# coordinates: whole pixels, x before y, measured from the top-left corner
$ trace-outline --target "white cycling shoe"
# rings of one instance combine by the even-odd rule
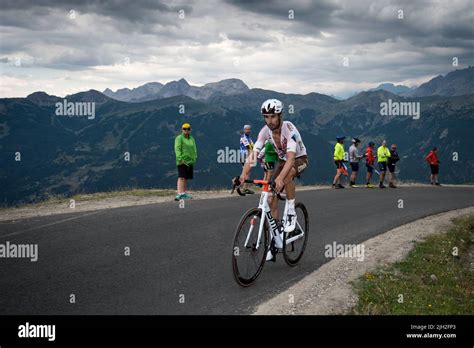
[[[282,236],[281,234],[279,239],[275,238],[274,239],[274,244],[275,248],[279,249],[283,249]],[[272,252],[272,250],[269,250],[267,253],[266,257],[266,261],[275,261],[276,257],[276,253],[275,256]]]

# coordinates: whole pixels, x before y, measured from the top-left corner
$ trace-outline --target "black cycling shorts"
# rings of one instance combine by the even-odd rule
[[[265,172],[274,170],[275,164],[275,162],[265,162],[264,165],[264,170]]]
[[[178,177],[180,178],[189,179],[193,179],[193,167],[192,165],[188,165],[182,164],[177,166],[178,172]]]

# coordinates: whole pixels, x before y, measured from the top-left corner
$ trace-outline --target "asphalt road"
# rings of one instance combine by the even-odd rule
[[[299,192],[296,199],[304,202],[309,212],[310,224],[310,236],[305,254],[300,264],[294,268],[287,267],[280,254],[276,263],[267,263],[258,281],[250,288],[241,288],[234,281],[231,269],[232,242],[235,228],[244,211],[258,204],[258,195],[244,197],[234,196],[218,199],[189,201],[184,209],[179,209],[177,202],[102,210],[91,212],[0,222],[0,244],[38,244],[38,262],[32,262],[28,259],[0,258],[0,314],[237,314],[250,313],[256,304],[273,296],[330,260],[324,257],[324,245],[334,243],[359,243],[402,224],[436,213],[474,205],[474,188],[432,187],[401,187],[394,190],[367,189],[319,190]],[[398,208],[398,199],[403,199],[403,209]],[[130,256],[124,256],[126,247],[130,247]],[[70,303],[72,293],[75,297],[75,303]]]

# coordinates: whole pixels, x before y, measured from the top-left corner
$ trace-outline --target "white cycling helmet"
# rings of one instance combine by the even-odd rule
[[[283,103],[280,101],[276,99],[268,99],[262,103],[261,110],[262,114],[271,114],[275,113],[278,114],[282,113],[283,109]]]

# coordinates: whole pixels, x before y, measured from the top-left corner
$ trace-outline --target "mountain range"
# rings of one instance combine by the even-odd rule
[[[238,79],[228,79],[217,82],[205,84],[203,87],[192,86],[183,78],[178,81],[173,81],[169,82],[164,85],[158,82],[148,83],[133,89],[124,88],[114,92],[109,89],[104,90],[103,94],[118,100],[130,102],[141,102],[150,100],[159,99],[183,95],[198,100],[206,100],[218,95],[233,95],[243,93],[249,90],[248,86],[242,81]]]
[[[263,124],[259,109],[263,100],[276,97],[286,104],[284,118],[291,121],[298,127],[307,148],[310,165],[301,178],[303,184],[330,183],[335,172],[332,157],[336,134],[361,138],[363,149],[370,140],[378,144],[385,139],[390,143],[397,143],[401,160],[398,165],[400,180],[428,182],[429,170],[423,158],[433,146],[439,146],[441,163],[440,178],[445,183],[474,183],[473,127],[474,115],[474,90],[471,80],[473,68],[469,67],[432,80],[413,90],[438,94],[419,96],[402,96],[383,90],[365,91],[343,101],[319,93],[289,94],[257,88],[249,89],[241,80],[231,79],[195,88],[183,80],[163,85],[149,84],[147,91],[138,89],[120,92],[121,97],[135,95],[130,101],[121,101],[94,90],[69,95],[64,98],[49,95],[44,92],[35,92],[24,98],[0,98],[0,184],[2,188],[1,204],[6,205],[39,201],[53,195],[69,195],[136,187],[151,188],[173,188],[177,184],[173,142],[183,122],[190,122],[198,148],[198,159],[191,187],[203,189],[228,187],[232,177],[240,173],[240,163],[218,163],[218,151],[228,148],[238,150],[240,132],[244,124],[252,124],[254,139]],[[95,118],[57,115],[57,102],[64,103],[95,103]],[[416,119],[410,115],[381,115],[381,103],[420,103],[420,117]],[[259,177],[263,174],[258,168],[253,177]],[[180,112],[184,104],[185,114]],[[350,142],[345,143],[347,152]]]

